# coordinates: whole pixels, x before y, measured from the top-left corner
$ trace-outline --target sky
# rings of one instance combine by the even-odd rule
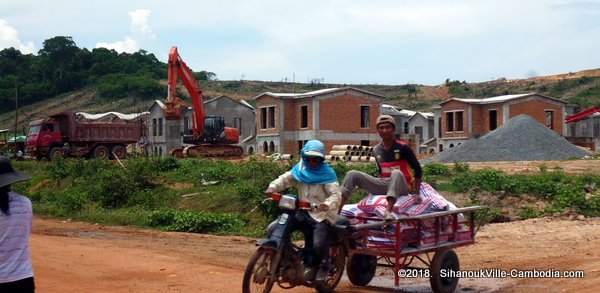
[[[448,79],[470,82],[482,82],[502,78],[513,79],[573,72],[600,67],[600,0],[427,0],[413,1],[397,0],[345,1],[315,0],[289,1],[281,0],[197,1],[121,0],[55,0],[51,1],[17,0],[0,0],[0,50],[13,47],[24,53],[38,54],[45,40],[58,36],[70,36],[79,48],[91,49],[102,47],[132,53],[141,49],[154,54],[161,61],[166,63],[169,49],[176,45],[182,58],[192,70],[214,72],[218,80],[245,80],[395,85],[407,84],[440,85]]]

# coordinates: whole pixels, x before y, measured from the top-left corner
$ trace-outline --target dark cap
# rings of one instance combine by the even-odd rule
[[[391,123],[394,127],[394,128],[396,127],[395,120],[392,116],[388,115],[379,115],[381,116],[377,117],[376,124],[376,126],[379,126],[380,123]]]

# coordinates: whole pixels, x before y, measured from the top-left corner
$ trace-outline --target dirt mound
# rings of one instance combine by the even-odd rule
[[[580,158],[586,156],[586,152],[569,142],[563,137],[535,120],[529,116],[524,114],[512,118],[506,123],[499,128],[479,138],[470,140],[458,146],[444,151],[428,160],[443,162],[477,162],[500,161],[538,161],[561,160],[577,157]]]

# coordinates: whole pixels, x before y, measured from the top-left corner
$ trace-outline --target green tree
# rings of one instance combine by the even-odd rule
[[[42,56],[47,56],[50,62],[50,66],[56,66],[58,73],[58,80],[62,80],[66,70],[68,64],[73,61],[74,56],[79,50],[75,43],[70,36],[58,36],[47,40],[43,42],[43,47],[38,53]]]
[[[195,72],[194,74],[196,79],[199,80],[215,80],[216,78],[216,74],[212,72],[202,71],[198,72]]]

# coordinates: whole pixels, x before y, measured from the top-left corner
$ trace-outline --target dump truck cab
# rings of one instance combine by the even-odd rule
[[[43,119],[30,122],[29,126],[30,126],[25,145],[25,152],[27,156],[40,159],[47,154],[50,148],[62,143],[62,135],[59,129],[57,121],[54,119]]]

